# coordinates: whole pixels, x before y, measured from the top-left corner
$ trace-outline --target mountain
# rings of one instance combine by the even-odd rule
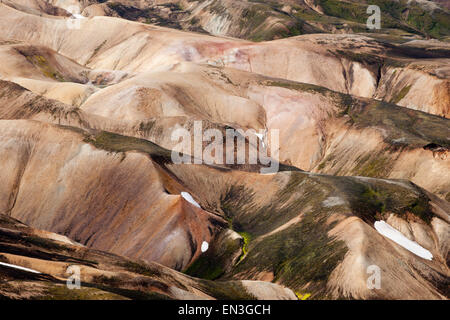
[[[208,0],[199,1],[185,0],[139,1],[119,0],[91,1],[66,1],[62,7],[68,10],[69,6],[76,6],[79,12],[86,16],[95,16],[102,15],[118,17],[135,21],[190,31],[242,38],[257,41],[263,41],[311,33],[348,33],[367,32],[366,22],[370,15],[366,12],[369,5],[376,5],[380,8],[382,29],[375,32],[389,34],[394,38],[399,36],[445,38],[450,35],[450,17],[448,1],[430,1],[380,0],[366,1],[344,0]],[[55,6],[60,1],[53,1]]]

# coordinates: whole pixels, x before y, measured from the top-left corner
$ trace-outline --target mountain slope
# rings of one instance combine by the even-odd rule
[[[232,281],[217,283],[189,277],[157,264],[131,260],[124,257],[105,252],[90,249],[61,236],[29,227],[5,215],[0,215],[0,290],[0,298],[7,299],[61,300],[161,300],[176,299],[180,300],[241,299],[296,299],[294,293],[286,288],[262,281]],[[75,286],[73,279],[69,278],[73,273],[74,265],[80,269],[80,289],[70,290],[66,285],[67,280]],[[33,269],[25,268],[31,264]]]
[[[449,116],[449,75],[448,44],[441,42],[411,42],[404,44],[395,44],[359,35],[309,35],[258,44],[243,41],[192,34],[105,17],[97,17],[81,20],[81,30],[67,28],[67,20],[45,18],[24,14],[3,5],[1,11],[4,34],[0,33],[0,37],[27,42],[54,50],[80,64],[100,72],[115,70],[130,73],[138,73],[170,69],[174,64],[187,61],[236,68],[273,77],[314,84],[336,91],[364,97],[376,98],[445,117]],[[21,20],[28,21],[25,27],[8,29],[10,25],[21,25]],[[48,35],[54,33],[58,30],[55,37]]]

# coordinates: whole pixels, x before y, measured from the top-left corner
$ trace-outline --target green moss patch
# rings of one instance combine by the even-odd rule
[[[411,85],[407,85],[409,86],[406,86],[399,92],[398,93],[391,101],[392,103],[396,104],[400,102],[409,92],[411,87]]]

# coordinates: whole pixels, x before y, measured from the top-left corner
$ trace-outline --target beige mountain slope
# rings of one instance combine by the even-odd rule
[[[0,266],[0,297],[8,299],[64,299],[83,300],[174,299],[189,300],[205,299],[296,299],[295,294],[289,289],[270,283],[259,281],[232,281],[217,283],[189,277],[157,264],[131,260],[124,257],[105,252],[89,249],[59,235],[31,228],[8,216],[0,215],[0,262],[4,264]],[[66,287],[66,280],[71,274],[69,268],[75,266],[80,267],[81,285],[80,290],[71,290]],[[31,271],[16,268],[27,268],[32,267]]]
[[[91,134],[68,127],[55,126],[32,121],[15,121],[1,120],[2,162],[9,169],[2,172],[2,211],[33,226],[65,235],[92,248],[157,262],[182,270],[189,266],[186,273],[206,278],[270,280],[287,286],[298,292],[312,293],[315,298],[443,298],[448,295],[448,236],[449,204],[405,181],[395,181],[325,176],[289,171],[268,175],[200,166],[171,164],[170,153],[147,141],[102,132]],[[374,220],[385,220],[432,253],[434,259],[427,261],[389,241],[373,229]],[[390,284],[375,292],[368,289],[365,283],[365,269],[373,263],[385,271],[383,280]],[[181,191],[190,192],[204,209],[197,208],[179,195]],[[204,241],[211,243],[211,250],[205,254],[200,251],[200,244]],[[229,226],[243,234],[244,239],[230,231]]]
[[[53,81],[58,83],[65,82],[86,83],[88,80],[87,75],[90,70],[65,57],[46,47],[32,46],[16,41],[3,41],[1,44],[1,54],[2,58],[8,61],[8,64],[2,64],[0,72],[3,77],[11,77],[26,78],[36,80],[42,80]]]

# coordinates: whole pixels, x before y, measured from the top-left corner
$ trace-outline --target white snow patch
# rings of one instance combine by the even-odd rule
[[[209,248],[209,243],[205,241],[204,241],[201,246],[201,250],[203,253],[207,251]]]
[[[408,239],[400,232],[383,221],[377,221],[374,225],[375,229],[381,234],[418,256],[428,260],[432,260],[433,256],[430,252],[421,246],[417,243]]]
[[[181,192],[181,196],[187,201],[195,206],[199,208],[201,208],[201,207],[193,198],[189,193],[185,192]]]
[[[16,269],[33,273],[39,274],[41,273],[35,270],[19,266],[11,264],[0,262],[0,266],[1,265],[12,268]]]

